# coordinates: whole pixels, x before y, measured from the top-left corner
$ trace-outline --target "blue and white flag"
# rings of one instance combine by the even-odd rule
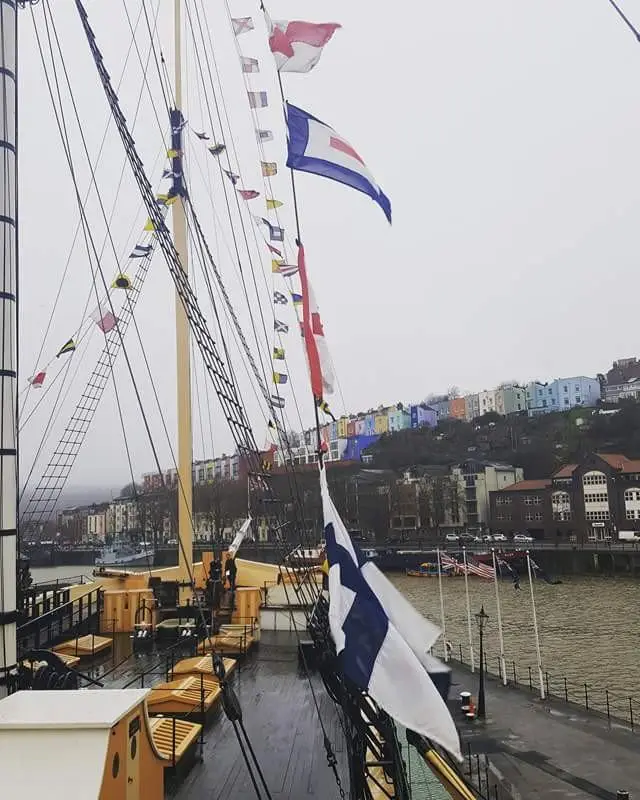
[[[287,166],[293,169],[312,173],[329,178],[357,189],[370,197],[380,206],[391,224],[391,205],[389,200],[377,184],[374,178],[355,149],[332,128],[303,110],[287,102],[288,150]]]
[[[329,620],[331,632],[345,675],[360,688],[368,692],[372,699],[394,719],[407,728],[435,741],[461,761],[461,754],[458,733],[445,701],[430,674],[449,683],[448,669],[427,653],[440,635],[439,628],[421,616],[371,561],[367,562],[352,542],[329,494],[325,468],[319,471],[325,529],[326,551],[329,564]]]

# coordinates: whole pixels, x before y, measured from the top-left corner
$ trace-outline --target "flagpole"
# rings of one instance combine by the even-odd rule
[[[530,589],[532,609],[532,613],[535,641],[536,649],[540,696],[541,701],[545,699],[545,695],[541,657],[541,652],[538,627],[533,584],[531,565],[529,551],[526,551],[528,573]]]
[[[466,607],[467,615],[468,631],[470,654],[470,663],[472,674],[475,669],[474,658],[473,641],[471,617],[470,603],[468,583],[468,575],[467,562],[466,547],[463,547],[464,578],[465,584]]]
[[[449,659],[449,654],[447,646],[446,635],[446,629],[445,614],[443,593],[442,584],[442,578],[440,554],[440,550],[438,547],[437,550],[438,578],[439,588],[440,604],[442,633],[444,648],[444,659],[447,663]]]
[[[495,549],[492,547],[492,557],[494,572],[494,579],[496,599],[499,638],[500,654],[500,664],[501,678],[503,685],[507,686],[506,665],[504,651],[504,643],[500,602],[498,580],[498,573],[495,553]]]

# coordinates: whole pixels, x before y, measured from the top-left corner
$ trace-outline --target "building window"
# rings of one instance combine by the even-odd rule
[[[504,520],[504,516],[502,513],[498,513],[496,516],[496,518],[498,521],[502,521]]]
[[[608,494],[605,492],[599,492],[595,493],[584,494],[584,500],[585,504],[590,503],[604,503],[608,502]]]
[[[566,385],[564,385],[563,390],[564,388],[564,393],[568,393],[568,386]]]
[[[527,512],[524,517],[525,521],[533,521],[534,517],[533,513],[531,512]]]
[[[626,512],[626,519],[628,520],[632,520],[637,518],[637,516],[638,512],[636,510],[632,509],[627,509]]]
[[[498,495],[496,499],[496,505],[503,505],[505,501],[505,498],[502,496]]]
[[[535,505],[539,505],[541,504],[541,500],[540,496],[534,496],[533,499],[533,504]]]
[[[524,504],[527,505],[532,505],[533,501],[533,498],[530,496],[525,496],[524,499]]]
[[[568,406],[570,403],[569,399],[568,398],[564,398],[564,405]]]
[[[535,520],[537,521],[541,521],[543,517],[542,513],[540,512],[536,512],[535,515]]]
[[[640,490],[630,489],[632,490],[626,490],[624,494],[624,498],[626,502],[640,501]]]
[[[572,512],[568,511],[555,511],[553,514],[554,521],[561,521],[559,522],[570,521],[572,518]]]
[[[586,511],[585,516],[586,520],[591,521],[609,521],[610,517],[609,511]]]
[[[505,521],[511,521],[512,519],[512,515],[510,514],[505,514]]]
[[[599,472],[591,472],[583,475],[583,485],[606,485],[607,481],[606,477],[603,473]]]

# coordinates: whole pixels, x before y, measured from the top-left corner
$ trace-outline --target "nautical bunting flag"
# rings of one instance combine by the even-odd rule
[[[268,420],[268,428],[274,430],[275,430],[276,427],[272,420]]]
[[[265,242],[270,252],[280,257],[282,257],[282,253],[279,249],[272,245],[267,242]]]
[[[303,297],[302,295],[297,293],[292,292],[290,293],[291,295],[292,301],[294,305],[299,305],[303,303]]]
[[[209,140],[209,135],[205,132],[200,132],[194,131],[194,132],[198,139],[203,140]]]
[[[250,108],[260,108],[267,107],[268,103],[267,91],[249,91],[247,92]]]
[[[426,652],[434,645],[441,631],[418,612],[371,561],[367,561],[360,550],[353,544],[329,494],[325,467],[320,468],[320,485],[325,529],[326,553],[329,566],[329,625],[343,672],[358,687],[369,694],[373,700],[395,720],[405,727],[435,741],[461,761],[459,737],[445,700],[450,682],[450,670]],[[435,681],[442,685],[439,691]]]
[[[281,264],[279,271],[282,276],[286,278],[291,277],[297,273],[298,273],[298,265]]]
[[[112,330],[116,325],[118,321],[114,314],[109,310],[99,306],[89,316],[95,321],[97,325],[105,334]]]
[[[71,338],[62,346],[56,355],[56,358],[58,358],[62,355],[68,353],[76,351],[76,346],[75,342],[73,338]]]
[[[269,228],[271,241],[284,242],[284,229],[280,227],[271,225],[269,221],[263,217],[259,219]]]
[[[299,243],[298,252],[298,267],[301,283],[303,312],[302,331],[305,345],[313,395],[317,398],[322,398],[326,394],[332,394],[334,378],[322,323],[312,290],[306,274],[305,253],[303,245]]]
[[[497,562],[498,569],[502,578],[502,569],[504,569],[507,575],[511,577],[513,584],[514,590],[519,591],[520,589],[520,585],[519,574],[515,568],[510,565],[507,561],[498,557]]]
[[[280,273],[280,269],[283,263],[282,261],[274,259],[273,258],[271,262],[272,268],[272,273]]]
[[[261,168],[263,177],[269,177],[273,176],[277,174],[277,162],[261,162]]]
[[[284,334],[288,333],[289,328],[287,324],[283,322],[276,319],[274,322],[274,328],[275,332]]]
[[[268,130],[256,129],[256,135],[259,142],[263,142],[272,141],[274,137],[272,130]]]
[[[287,383],[288,377],[286,374],[279,373],[277,372],[273,372],[273,383],[279,385],[283,385]]]
[[[160,207],[167,208],[172,205],[177,201],[178,197],[177,195],[164,194],[160,194],[156,196],[156,202]]]
[[[244,200],[249,200],[257,198],[261,192],[254,190],[237,189],[238,193]]]
[[[282,207],[283,203],[282,202],[275,199],[266,198],[266,204],[267,210],[274,210],[280,207]]]
[[[218,143],[208,147],[209,152],[215,157],[219,156],[222,153],[226,150],[226,145]]]
[[[271,401],[273,408],[279,409],[283,409],[285,406],[285,398],[280,397],[277,395],[271,394]]]
[[[387,219],[391,224],[391,205],[389,200],[379,187],[361,158],[351,145],[330,127],[307,112],[287,102],[288,150],[287,166],[293,169],[316,174],[339,182],[358,190],[372,198],[383,210]]]
[[[323,400],[319,403],[318,407],[327,415],[334,421],[336,421],[335,417],[331,411],[327,402]]]
[[[235,186],[240,178],[240,176],[236,174],[229,170],[223,169],[224,174],[228,177],[232,184]]]
[[[332,37],[334,32],[342,26],[335,23],[314,23],[299,21],[279,21],[271,21],[269,44],[279,71],[290,72],[307,73],[318,63],[324,47]]]
[[[234,33],[237,36],[250,31],[254,30],[254,25],[253,21],[251,17],[247,17],[243,18],[232,18],[232,22]]]
[[[128,290],[132,288],[132,283],[130,279],[126,274],[120,273],[116,277],[111,285],[111,288],[115,288]]]
[[[173,179],[177,179],[181,177],[181,173],[168,169],[164,169],[162,175],[162,179],[166,179],[168,178]]]
[[[179,157],[183,155],[183,151],[179,149],[174,149],[172,148],[167,150],[167,158],[172,159],[178,158]]]
[[[285,356],[285,352],[284,348],[274,346],[273,351],[273,359],[276,360],[284,360]]]
[[[151,253],[152,249],[152,245],[150,244],[144,245],[140,244],[136,244],[132,252],[130,253],[129,258],[133,259],[138,258],[142,258],[147,256]]]
[[[46,372],[42,371],[36,374],[36,375],[29,379],[29,383],[35,388],[41,388],[44,382],[46,376]]]
[[[286,295],[282,294],[281,292],[275,291],[274,292],[274,303],[281,304],[287,304],[288,301]]]
[[[154,221],[150,218],[148,218],[143,229],[146,232],[151,232],[156,230],[156,227]]]
[[[183,117],[180,115],[181,116],[181,120],[178,125],[174,126],[172,126],[172,133],[176,134],[183,130],[187,124],[187,120]]]
[[[534,577],[542,579],[545,582],[549,584],[553,584],[554,582],[546,572],[535,562],[533,558],[529,557],[530,564],[533,570]]]
[[[254,58],[246,57],[241,57],[242,73],[258,73],[260,72],[258,59]]]

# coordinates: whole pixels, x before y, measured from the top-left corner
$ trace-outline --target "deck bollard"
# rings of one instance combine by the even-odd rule
[[[624,790],[618,790],[616,794],[616,796],[617,800],[630,800],[630,796],[628,791]]]

